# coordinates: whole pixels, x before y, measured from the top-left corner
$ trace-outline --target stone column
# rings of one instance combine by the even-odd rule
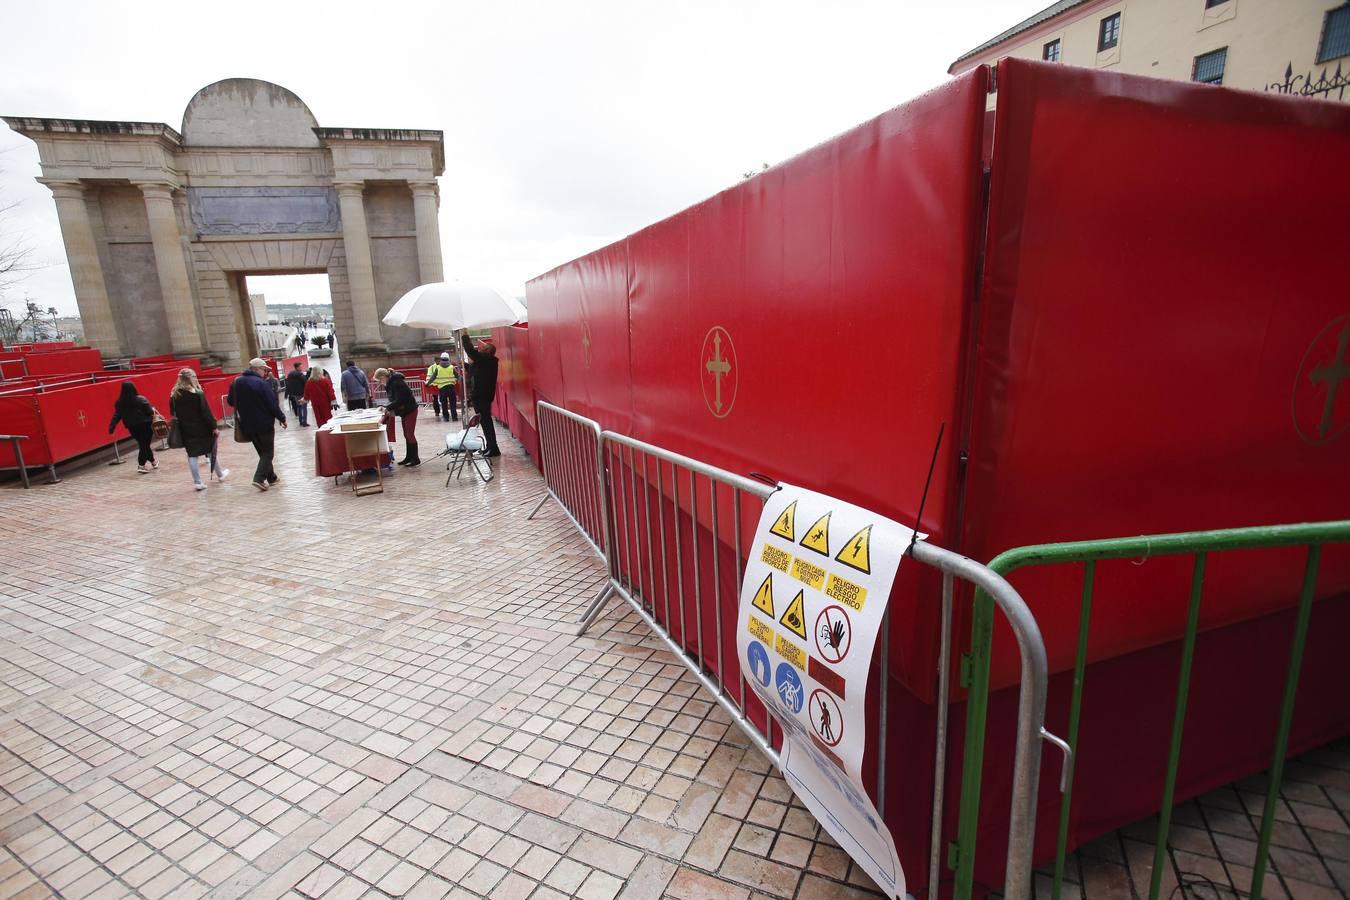
[[[444,276],[438,220],[438,188],[434,182],[410,182],[409,186],[413,195],[420,284],[444,281]],[[439,347],[454,339],[451,331],[444,329],[427,329],[427,346]]]
[[[337,182],[334,186],[338,191],[350,298],[354,317],[355,345],[352,349],[382,352],[386,349],[380,329],[371,252],[362,194],[364,185],[360,182]]]
[[[118,335],[93,231],[84,197],[84,185],[77,181],[49,181],[40,179],[53,193],[86,343],[109,359],[125,355]]]
[[[173,187],[166,183],[137,183],[144,197],[155,261],[174,354],[178,356],[199,356],[205,352],[198,324],[189,275],[184,257],[173,197]]]
[[[433,182],[412,182],[410,186],[414,202],[415,224],[420,279],[422,284],[444,281],[444,276],[438,221],[438,196],[437,185]]]

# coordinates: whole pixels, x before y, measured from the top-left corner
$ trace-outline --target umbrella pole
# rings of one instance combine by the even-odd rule
[[[460,380],[463,386],[464,394],[464,402],[463,407],[460,411],[460,419],[462,430],[467,431],[469,405],[468,364],[468,358],[463,348],[463,336],[467,329],[455,329],[453,332],[456,346],[461,363],[460,368],[462,376]],[[459,405],[458,391],[456,391],[455,402]]]

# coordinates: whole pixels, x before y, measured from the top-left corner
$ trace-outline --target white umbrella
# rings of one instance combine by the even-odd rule
[[[383,319],[384,325],[456,330],[463,329],[475,330],[524,322],[527,318],[527,311],[520,302],[488,286],[453,282],[438,282],[417,286],[402,296]]]

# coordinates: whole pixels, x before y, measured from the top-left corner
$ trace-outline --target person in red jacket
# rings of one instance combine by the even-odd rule
[[[309,373],[304,385],[303,396],[309,403],[315,418],[316,425],[322,427],[332,417],[332,405],[335,401],[336,396],[334,387],[327,373],[320,366],[311,366]]]

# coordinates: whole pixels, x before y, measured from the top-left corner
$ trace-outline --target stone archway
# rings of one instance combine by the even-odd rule
[[[156,355],[209,356],[234,369],[248,358],[239,336],[250,331],[236,297],[239,273],[327,272],[339,342],[352,350],[348,357],[370,362],[413,358],[440,342],[432,333],[384,327],[379,320],[402,293],[417,284],[443,279],[438,223],[438,177],[444,170],[443,133],[437,130],[323,129],[301,99],[283,87],[253,79],[228,79],[201,89],[186,108],[180,133],[161,123],[6,117],[6,123],[39,145],[43,181],[53,192],[87,341],[109,358]]]

